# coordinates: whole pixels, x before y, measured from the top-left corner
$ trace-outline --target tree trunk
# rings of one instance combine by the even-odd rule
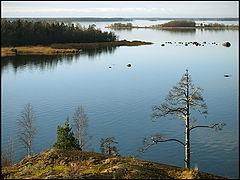
[[[31,155],[31,134],[30,130],[31,132],[31,128],[29,125],[28,130],[28,143],[27,145],[28,157],[32,156]]]
[[[188,70],[186,70],[187,72],[187,77],[186,81],[187,87],[187,95],[186,110],[186,136],[185,139],[186,137],[185,141],[186,139],[185,150],[185,168],[190,169],[190,137],[189,122],[189,83],[188,74]]]
[[[111,155],[111,151],[110,144],[108,148],[109,155]]]
[[[190,169],[190,140],[189,125],[189,115],[187,115],[186,118],[186,137],[185,152],[185,168]]]
[[[79,143],[79,147],[81,152],[82,150],[82,146],[83,148],[82,141],[82,120],[81,119],[77,120],[79,121],[78,124],[79,122],[78,131],[79,134],[78,135],[79,137],[78,136]]]

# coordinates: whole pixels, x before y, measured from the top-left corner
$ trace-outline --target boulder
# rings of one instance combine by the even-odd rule
[[[222,44],[222,45],[226,47],[230,47],[231,46],[230,42],[226,42]]]
[[[10,51],[17,53],[17,49],[10,49]]]
[[[127,67],[131,67],[131,64],[127,64]]]
[[[224,77],[230,77],[230,75],[228,74],[224,74]]]

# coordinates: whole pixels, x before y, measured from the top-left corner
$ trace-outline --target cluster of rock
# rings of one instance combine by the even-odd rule
[[[181,41],[177,43],[178,42],[174,42],[174,43],[170,41],[164,43],[162,43],[161,46],[165,46],[165,44],[176,44],[177,45],[178,44],[188,46],[190,44],[197,46],[204,46],[208,43],[206,41],[202,42],[202,44],[198,42],[194,41],[195,42],[189,41],[191,42],[181,42]],[[221,44],[226,47],[230,47],[232,45],[228,42],[224,42],[226,43]],[[211,42],[213,43],[209,43],[207,44],[217,45],[219,44],[215,42]]]
[[[125,66],[130,67],[132,66],[132,65],[130,63]],[[109,66],[109,68],[112,68],[112,66]]]

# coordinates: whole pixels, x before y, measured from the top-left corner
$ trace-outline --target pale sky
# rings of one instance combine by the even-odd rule
[[[213,18],[233,17],[235,18],[239,17],[239,1],[1,1],[1,18],[14,17],[82,17],[122,17],[126,18],[137,17],[147,17],[172,18],[176,17],[181,18],[199,18],[197,17],[208,18],[206,17]]]

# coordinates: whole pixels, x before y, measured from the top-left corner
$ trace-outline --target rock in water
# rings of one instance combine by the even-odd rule
[[[230,77],[230,75],[228,74],[224,74],[224,77]]]
[[[131,64],[127,64],[127,67],[131,67]]]
[[[231,46],[230,42],[226,42],[222,44],[222,45],[226,47],[230,47]]]

